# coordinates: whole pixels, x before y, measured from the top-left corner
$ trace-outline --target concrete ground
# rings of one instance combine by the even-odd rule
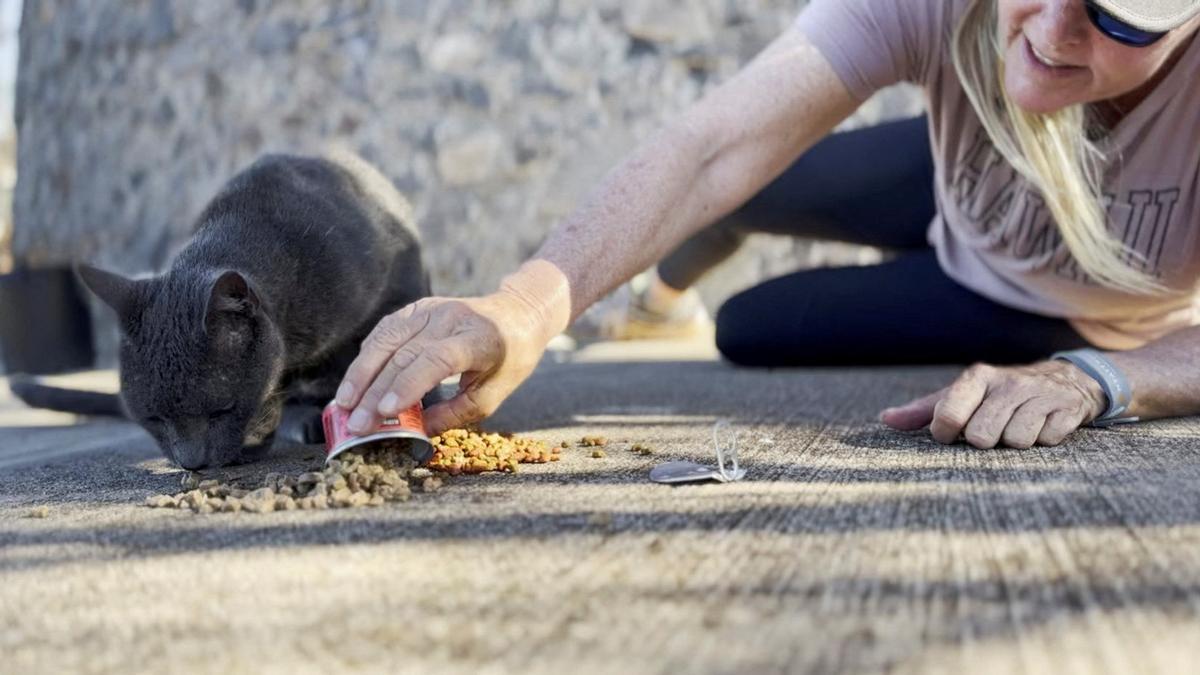
[[[684,354],[672,346],[595,346],[570,363],[546,363],[490,423],[551,441],[601,433],[613,441],[604,460],[574,449],[560,463],[526,467],[517,475],[466,476],[406,504],[372,510],[201,515],[140,507],[145,495],[174,490],[179,477],[137,428],[125,423],[74,420],[0,403],[0,652],[5,672],[330,672],[334,670],[427,673],[1049,672],[1194,672],[1200,619],[1200,426],[1194,418],[1078,433],[1062,448],[982,451],[937,445],[924,433],[893,433],[874,421],[879,409],[940,387],[955,376],[957,368],[829,369],[765,372],[732,369],[701,351]],[[739,431],[745,482],[672,487],[648,483],[649,468],[672,458],[710,459],[710,428],[717,418],[729,419]],[[237,472],[257,474],[311,463],[316,448],[298,447]],[[644,458],[627,450],[631,442],[650,444],[658,455]],[[47,519],[27,517],[40,504],[50,507]]]

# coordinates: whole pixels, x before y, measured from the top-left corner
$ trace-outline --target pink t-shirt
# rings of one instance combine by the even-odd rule
[[[969,0],[813,0],[797,19],[797,25],[826,58],[852,95],[863,101],[880,88],[905,80],[923,87],[927,97],[933,155],[936,166],[935,187],[938,211],[927,232],[944,272],[964,286],[999,303],[1038,314],[1066,318],[1090,342],[1108,349],[1132,349],[1177,329],[1200,323],[1196,300],[1200,265],[1200,87],[1195,73],[1200,72],[1200,39],[1192,40],[1181,59],[1155,91],[1113,129],[1103,147],[1114,160],[1104,182],[1110,232],[1146,258],[1148,271],[1174,291],[1165,296],[1141,296],[1108,289],[1084,275],[1070,254],[1039,194],[995,151],[958,80],[950,53],[951,35]]]

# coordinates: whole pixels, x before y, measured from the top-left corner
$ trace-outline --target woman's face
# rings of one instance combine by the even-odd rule
[[[1001,44],[1005,54],[1005,87],[1012,101],[1032,114],[1053,112],[1071,105],[1119,98],[1151,85],[1154,78],[1177,50],[1195,33],[1200,23],[1200,17],[1172,31],[1156,43],[1144,48],[1126,46],[1106,36],[1094,27],[1086,14],[1083,0],[997,0]]]

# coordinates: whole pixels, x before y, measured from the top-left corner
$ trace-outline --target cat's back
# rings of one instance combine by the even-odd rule
[[[207,249],[206,243],[216,238],[236,240],[248,248],[247,252],[264,253],[261,248],[284,246],[298,253],[312,247],[327,249],[331,246],[361,251],[366,247],[388,250],[413,244],[417,238],[410,205],[381,173],[364,160],[348,152],[332,152],[324,156],[308,156],[289,154],[266,154],[229,180],[205,208],[196,223],[196,243]]]

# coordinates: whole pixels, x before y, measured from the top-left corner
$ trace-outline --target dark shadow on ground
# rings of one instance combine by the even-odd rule
[[[1074,528],[1128,528],[1191,525],[1200,522],[1200,499],[1171,500],[1168,508],[1146,508],[1146,490],[1111,488],[1101,491],[1092,485],[1044,487],[1036,490],[979,488],[948,493],[846,498],[831,495],[812,504],[790,503],[785,495],[744,494],[745,507],[717,508],[706,507],[704,494],[663,486],[664,493],[695,498],[670,511],[613,509],[609,503],[597,503],[594,510],[559,512],[549,509],[510,515],[455,517],[422,509],[421,497],[390,513],[371,510],[324,512],[318,522],[288,514],[261,516],[216,514],[201,516],[163,510],[164,524],[143,523],[29,530],[0,529],[0,547],[102,545],[114,556],[131,557],[237,549],[347,544],[576,536],[582,534],[705,532],[761,532],[785,536],[886,531],[1027,533]],[[55,564],[72,558],[49,555],[39,558],[0,562],[0,570]],[[469,492],[444,497],[478,504]],[[493,485],[487,500],[506,502]],[[519,485],[505,486],[507,490],[521,490]],[[597,525],[597,514],[606,514]]]

